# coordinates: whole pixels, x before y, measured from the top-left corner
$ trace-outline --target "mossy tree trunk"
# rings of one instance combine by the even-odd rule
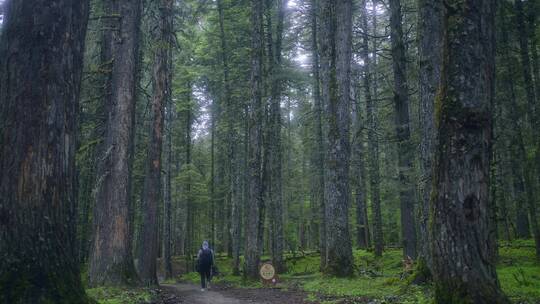
[[[242,185],[241,180],[241,148],[237,146],[238,140],[240,136],[235,126],[236,121],[240,118],[235,109],[235,104],[233,104],[233,99],[231,95],[231,89],[229,59],[229,55],[225,30],[225,12],[224,1],[218,0],[217,5],[220,33],[222,76],[223,88],[222,97],[225,107],[225,112],[224,119],[226,119],[227,133],[227,138],[229,181],[231,196],[231,215],[230,219],[231,231],[231,242],[233,262],[233,274],[238,275],[240,271],[241,230]],[[214,108],[216,112],[219,105]]]
[[[352,147],[351,164],[351,180],[354,184],[354,195],[356,210],[356,245],[361,249],[368,249],[370,246],[370,233],[367,209],[366,190],[365,150],[364,147],[365,142],[364,137],[364,132],[365,124],[362,115],[362,110],[360,102],[360,97],[361,93],[355,91],[355,100],[353,113],[355,114],[354,121],[354,131]]]
[[[248,174],[248,194],[246,216],[245,275],[251,279],[257,279],[262,245],[261,221],[265,219],[261,214],[263,210],[262,189],[262,177],[261,173],[262,161],[262,122],[263,118],[262,95],[262,89],[263,85],[262,76],[263,55],[264,51],[263,34],[263,0],[251,0],[252,5],[251,16],[252,35],[251,64],[251,102],[249,110],[249,131]]]
[[[428,222],[429,218],[429,204],[432,185],[432,167],[434,151],[436,144],[436,133],[434,122],[434,101],[438,84],[440,79],[440,70],[442,62],[442,55],[440,51],[442,46],[443,26],[442,20],[443,8],[442,1],[418,0],[419,21],[418,26],[418,46],[420,114],[420,122],[422,135],[420,147],[421,169],[421,198],[419,226],[419,259],[423,260],[429,270],[431,267],[431,256],[429,248],[429,244],[430,240]]]
[[[525,86],[527,102],[527,110],[529,123],[535,140],[534,144],[540,148],[540,123],[539,119],[540,107],[537,103],[538,98],[535,94],[535,90],[533,80],[533,74],[531,70],[531,65],[529,51],[529,39],[527,29],[525,22],[525,14],[522,0],[515,0],[515,6],[517,31],[519,40],[520,49],[521,69]],[[530,199],[527,199],[530,222],[536,246],[537,259],[540,260],[540,227],[538,223],[536,208],[536,203],[533,197],[532,189],[531,188]],[[531,169],[524,171],[525,178],[532,182],[532,177],[535,173],[535,167],[531,165]],[[535,160],[540,160],[540,149],[535,149]],[[536,165],[540,170],[540,165]],[[532,183],[529,185],[532,187]]]
[[[324,189],[324,144],[322,126],[322,103],[320,93],[320,72],[319,59],[318,36],[318,0],[311,0],[311,30],[312,58],[313,88],[314,110],[314,124],[315,128],[314,133],[315,142],[317,149],[314,149],[315,171],[314,192],[314,197],[316,201],[315,205],[318,212],[318,219],[319,249],[321,253],[320,266],[321,271],[324,267],[326,262],[325,251],[326,253],[326,233],[325,226],[326,220],[325,216]]]
[[[530,183],[531,179],[528,179],[527,170],[525,166],[527,161],[524,138],[521,126],[519,124],[520,117],[515,84],[514,75],[519,74],[514,63],[516,60],[511,54],[509,50],[510,46],[508,31],[511,25],[506,19],[505,13],[503,4],[501,7],[501,37],[499,45],[502,51],[502,59],[506,63],[505,72],[501,78],[508,105],[506,110],[510,127],[509,128],[513,134],[510,139],[510,171],[512,179],[512,197],[514,202],[516,213],[516,233],[518,238],[530,238],[530,234],[529,221],[527,211],[527,201],[530,197],[534,204],[534,198],[532,186]]]
[[[89,8],[89,1],[71,0],[59,0],[37,1],[22,0],[8,2],[7,15],[0,42],[0,257],[0,302],[16,304],[37,303],[89,303],[81,282],[76,239],[76,221],[77,216],[75,154],[77,139],[77,119],[83,62],[84,45]]]
[[[187,170],[187,178],[184,193],[186,220],[184,232],[185,232],[184,243],[184,254],[187,255],[186,264],[186,269],[194,270],[195,262],[192,257],[198,252],[196,245],[194,243],[194,222],[195,210],[194,212],[195,205],[193,201],[193,195],[191,187],[192,179],[191,180],[192,162],[192,138],[193,124],[194,120],[192,98],[193,90],[191,81],[188,81],[186,85],[185,92],[186,104],[183,110],[185,117],[184,133],[185,137],[185,157],[184,170]]]
[[[378,151],[377,118],[376,104],[372,92],[376,89],[373,85],[373,77],[377,77],[373,74],[374,62],[376,63],[376,55],[370,58],[369,39],[368,13],[367,0],[361,0],[361,19],[362,35],[360,55],[364,62],[362,79],[364,96],[366,105],[366,120],[367,126],[368,148],[367,155],[369,166],[369,180],[370,194],[372,209],[373,239],[375,256],[379,257],[382,256],[384,246],[383,243],[382,218],[381,211],[380,188],[379,158]],[[376,24],[374,21],[373,27],[373,31],[376,36]],[[376,3],[374,0],[373,4],[375,8]],[[373,16],[375,22],[376,16]]]
[[[404,257],[409,257],[415,259],[417,255],[417,247],[416,224],[414,211],[416,198],[414,188],[412,181],[414,168],[413,165],[414,157],[412,152],[409,110],[409,92],[407,78],[407,64],[402,25],[401,4],[401,0],[389,0],[390,12],[391,49],[394,81],[393,90],[393,95],[395,111],[395,122],[398,156],[398,169],[399,191],[401,218],[401,230],[403,250]]]
[[[166,280],[173,277],[172,265],[173,243],[173,239],[172,235],[173,231],[173,218],[172,195],[172,181],[173,143],[172,133],[174,114],[173,116],[174,106],[171,97],[169,96],[167,101],[166,110],[165,134],[166,138],[165,162],[164,193],[164,199],[163,214],[164,218],[163,223],[163,260]],[[169,62],[171,69],[172,67],[172,61]]]
[[[492,141],[492,108],[494,89],[494,61],[495,55],[494,40],[494,24],[495,2],[488,0],[469,2],[457,0],[447,2],[444,14],[443,63],[440,83],[436,100],[436,123],[439,141],[437,145],[434,167],[431,219],[433,259],[433,269],[436,303],[510,303],[500,288],[495,267],[494,255],[495,237],[490,208],[491,203],[489,190]]]
[[[268,212],[270,247],[270,251],[272,258],[272,262],[278,273],[284,272],[285,266],[283,258],[284,237],[283,234],[283,208],[282,151],[281,128],[282,123],[281,110],[281,95],[283,90],[282,51],[282,43],[284,28],[285,9],[287,4],[286,0],[278,0],[276,7],[277,15],[277,23],[275,29],[275,40],[273,36],[274,29],[272,25],[274,6],[274,1],[270,0],[266,0],[267,48],[268,66],[267,73],[270,83],[270,98],[268,108],[268,113],[266,126],[264,166],[267,172],[264,173],[268,182],[264,186],[264,192],[263,196],[268,207]]]
[[[324,133],[326,142],[325,149],[325,202],[326,224],[326,273],[341,276],[349,276],[353,274],[353,266],[352,247],[349,229],[348,213],[350,202],[349,167],[350,149],[349,127],[350,123],[350,85],[351,63],[352,21],[352,0],[321,0],[320,5],[320,51],[322,100],[324,105]]]
[[[149,130],[150,138],[147,155],[142,202],[143,206],[143,219],[141,233],[142,242],[139,247],[139,265],[138,270],[141,281],[146,285],[158,285],[157,274],[158,240],[158,209],[159,203],[162,198],[161,176],[162,160],[162,151],[165,104],[171,95],[172,75],[170,71],[170,54],[172,46],[173,24],[173,0],[162,0],[158,3],[159,9],[158,31],[154,57],[153,72],[152,122]]]
[[[141,5],[139,0],[132,1],[123,0],[114,2],[104,1],[104,7],[108,17],[107,24],[108,31],[104,32],[104,55],[109,63],[110,73],[107,82],[106,106],[108,114],[105,138],[97,176],[96,203],[94,209],[94,237],[89,262],[89,282],[91,286],[104,285],[128,285],[138,283],[138,278],[133,263],[130,215],[131,201],[131,175],[134,133],[134,122],[137,73],[139,25]]]

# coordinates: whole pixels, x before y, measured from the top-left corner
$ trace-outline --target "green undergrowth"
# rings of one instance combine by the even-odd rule
[[[151,293],[147,289],[127,288],[105,287],[100,287],[98,288],[87,289],[87,293],[90,297],[94,299],[100,304],[140,304],[151,303],[152,297]]]
[[[288,273],[283,278],[298,285],[303,290],[309,292],[312,298],[336,297],[378,299],[391,303],[430,303],[430,288],[408,284],[407,276],[402,274],[403,269],[401,259],[402,254],[400,250],[388,250],[382,258],[375,259],[373,253],[363,250],[354,250],[355,276],[351,278],[328,277],[319,272],[319,255],[310,255],[304,258],[288,259]]]
[[[385,303],[433,303],[433,289],[430,284],[416,285],[410,283],[411,277],[403,273],[402,254],[401,249],[388,249],[381,258],[376,259],[371,251],[359,250],[354,250],[355,270],[355,276],[351,278],[340,278],[324,276],[319,270],[320,257],[316,252],[310,252],[299,254],[286,254],[287,272],[279,276],[279,287],[286,289],[299,289],[308,293],[307,299],[314,302],[329,303],[336,303],[339,298],[380,300]],[[513,242],[509,244],[501,244],[499,262],[497,268],[502,290],[516,303],[528,303],[535,304],[540,303],[540,265],[535,259],[534,243],[528,240]],[[222,256],[216,259],[221,273],[213,282],[235,286],[239,288],[257,288],[262,287],[260,282],[245,281],[242,276],[232,276],[232,259]],[[179,279],[199,284],[200,279],[198,274],[193,272],[182,275]]]
[[[540,264],[536,260],[533,240],[520,240],[515,241],[510,244],[506,243],[501,244],[499,252],[499,263],[497,268],[499,278],[503,291],[512,299],[517,302],[524,303],[540,303]]]

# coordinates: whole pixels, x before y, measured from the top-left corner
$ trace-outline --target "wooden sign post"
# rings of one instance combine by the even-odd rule
[[[264,284],[269,285],[271,284],[274,285],[277,283],[276,273],[275,269],[271,263],[268,262],[261,265],[259,273],[262,281]]]

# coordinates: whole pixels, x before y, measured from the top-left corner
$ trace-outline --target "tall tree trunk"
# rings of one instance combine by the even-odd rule
[[[211,106],[210,115],[211,115],[210,130],[210,177],[210,210],[209,214],[210,226],[210,244],[214,249],[215,243],[215,200],[216,196],[215,191],[216,182],[215,175],[215,158],[216,136],[217,110],[217,105],[213,103]]]
[[[187,212],[182,200],[179,199],[182,189],[179,187],[175,187],[175,193],[177,198],[174,203],[173,219],[174,237],[174,245],[175,249],[174,251],[176,255],[185,255],[185,247],[186,229],[184,229],[186,222],[186,216]],[[175,153],[175,176],[179,175],[182,170],[180,153]],[[176,109],[174,113],[178,113],[178,109]],[[174,102],[174,106],[176,106],[176,102]]]
[[[540,61],[537,48],[539,44],[538,35],[537,36],[536,31],[538,24],[538,12],[540,8],[540,4],[536,1],[527,1],[527,26],[528,24],[527,32],[530,42],[530,50],[532,62],[532,70],[534,78],[535,88],[535,95],[537,99],[540,98]]]
[[[399,194],[401,205],[401,225],[403,249],[403,253],[405,257],[416,258],[417,252],[416,227],[414,209],[414,202],[415,198],[414,187],[412,183],[413,165],[414,156],[410,140],[410,129],[409,104],[405,48],[403,40],[403,35],[401,9],[401,0],[390,0],[389,2],[391,13],[390,19],[392,54],[393,62],[394,86],[393,90],[395,111],[395,123],[398,147]]]
[[[233,274],[237,276],[240,272],[240,253],[241,241],[240,236],[241,222],[240,217],[242,196],[240,176],[240,165],[239,150],[236,139],[238,135],[235,129],[234,124],[237,117],[232,103],[230,83],[230,75],[227,47],[227,40],[225,34],[225,20],[223,2],[222,0],[218,0],[217,5],[219,20],[222,64],[223,68],[223,86],[224,88],[223,97],[226,107],[227,140],[229,161],[229,173],[231,197],[231,242],[233,262]]]
[[[537,127],[539,123],[535,121],[535,116],[537,108],[535,103],[536,99],[534,90],[534,86],[531,71],[531,66],[529,54],[529,44],[526,25],[525,24],[525,15],[523,7],[523,2],[520,0],[515,0],[515,8],[518,38],[519,38],[521,66],[527,100],[528,110],[528,116],[531,127],[535,133],[538,133]]]
[[[442,43],[443,29],[442,16],[444,7],[441,1],[420,0],[418,3],[419,21],[418,25],[419,81],[420,109],[421,141],[420,147],[421,183],[421,201],[419,231],[419,257],[420,263],[424,262],[428,269],[431,269],[432,261],[429,246],[430,242],[429,227],[428,221],[429,217],[430,200],[432,185],[432,166],[434,154],[434,150],[437,140],[434,122],[434,105],[435,97],[440,78],[440,70],[442,63]]]
[[[516,233],[518,238],[530,238],[530,233],[526,204],[525,186],[525,174],[524,167],[527,161],[521,127],[519,125],[519,116],[517,99],[515,91],[514,75],[517,74],[514,66],[511,64],[513,61],[509,51],[510,46],[507,28],[511,26],[506,20],[505,12],[501,7],[501,47],[503,59],[508,65],[506,72],[502,77],[502,82],[508,103],[507,109],[510,125],[510,129],[514,135],[510,140],[511,145],[510,150],[511,174],[513,182],[513,191],[514,201],[516,208]]]
[[[313,60],[312,64],[313,80],[314,115],[315,123],[315,130],[316,148],[314,149],[315,157],[316,175],[315,188],[317,192],[315,195],[316,200],[316,205],[319,211],[319,249],[321,254],[320,269],[323,270],[326,265],[326,226],[324,184],[324,145],[322,125],[322,102],[320,94],[320,74],[319,59],[318,36],[318,0],[311,0],[311,6],[312,54]]]
[[[355,121],[355,129],[354,140],[352,149],[353,169],[353,178],[355,189],[356,217],[356,239],[358,248],[367,249],[370,247],[370,241],[368,219],[366,197],[366,179],[364,159],[364,135],[363,130],[365,126],[363,121],[359,99],[359,94],[355,94],[356,98],[355,107],[355,111],[356,116]]]
[[[90,140],[90,142],[85,144],[85,150],[76,164],[78,172],[77,198],[81,210],[78,222],[78,227],[80,227],[79,238],[79,262],[84,265],[87,264],[92,238],[92,231],[93,227],[92,218],[92,212],[95,200],[95,188],[97,165],[99,162],[99,153],[103,140],[107,114],[105,108],[105,99],[100,97],[103,92],[101,90],[95,91],[96,87],[103,88],[108,72],[99,71],[94,77],[84,77],[81,86],[81,96],[85,96],[95,101],[91,102],[81,102],[79,108],[79,115],[81,119],[77,132],[83,137],[85,127],[90,126],[91,128],[90,134],[86,134],[85,138],[79,138],[77,145],[79,145],[85,140]],[[92,48],[87,48],[84,61],[85,67],[82,73],[95,71],[91,64],[98,64],[102,67],[107,67],[107,64],[102,56],[105,48],[102,42],[103,35],[96,37],[96,42],[99,46],[92,52]],[[90,19],[101,14],[98,10],[94,10],[90,9]],[[90,7],[97,5],[91,3]]]
[[[172,161],[173,163],[172,154],[172,146],[173,142],[172,138],[173,118],[173,103],[170,94],[169,94],[167,102],[166,113],[166,119],[165,130],[166,138],[165,163],[166,161],[164,184],[164,211],[163,209],[164,219],[163,223],[164,225],[163,230],[164,234],[163,241],[163,248],[164,258],[163,260],[165,272],[165,278],[168,279],[173,277],[172,268],[172,262],[171,258],[173,250],[173,245],[172,230],[173,226],[172,215],[173,210],[172,207],[172,185],[171,181],[172,177]],[[172,59],[172,51],[170,51],[168,56],[171,56],[167,59]],[[169,60],[169,67],[172,68],[172,60]],[[169,82],[173,79],[169,78]]]
[[[143,194],[143,219],[141,233],[142,245],[138,254],[139,264],[138,270],[140,278],[145,285],[157,285],[158,230],[158,210],[159,202],[162,198],[161,178],[163,130],[165,105],[171,94],[171,77],[169,59],[171,46],[173,0],[161,0],[159,4],[160,13],[159,18],[157,48],[154,55],[152,113],[152,122],[150,130],[150,139],[146,164]]]
[[[287,0],[278,0],[276,33],[275,44],[273,37],[272,14],[273,4],[273,0],[266,0],[267,20],[267,39],[268,69],[268,76],[271,82],[270,87],[270,99],[266,137],[265,144],[265,158],[268,182],[265,188],[266,194],[262,196],[268,200],[268,210],[270,230],[270,235],[272,262],[278,273],[284,272],[283,247],[283,216],[282,171],[281,116],[281,96],[283,88],[282,79],[281,61],[282,57],[282,44],[285,10],[287,4]]]
[[[364,62],[363,85],[366,104],[366,115],[368,132],[368,154],[369,166],[370,188],[373,218],[372,220],[373,226],[374,252],[377,257],[382,256],[383,250],[383,240],[380,189],[379,164],[378,147],[377,126],[376,107],[375,102],[372,97],[372,91],[374,88],[372,85],[372,61],[369,55],[368,13],[366,0],[362,0],[361,24],[362,28],[361,56]],[[374,47],[374,59],[376,63],[376,47]],[[374,22],[374,31],[376,35],[376,25]],[[376,4],[374,0],[373,4],[375,10]]]
[[[224,195],[223,195],[225,184],[224,180],[225,174],[225,168],[224,166],[226,162],[225,159],[227,154],[223,153],[218,155],[218,159],[217,164],[218,166],[216,174],[216,185],[220,185],[220,195],[216,199],[216,203],[218,207],[217,214],[217,229],[216,234],[219,241],[219,246],[217,251],[224,252],[227,250],[225,241],[226,237],[226,224],[227,226],[226,219],[227,215],[225,214],[226,210]]]
[[[525,17],[522,0],[516,0],[515,5],[517,26],[520,48],[520,52],[521,64],[527,99],[529,122],[538,148],[540,148],[540,123],[538,119],[540,112],[540,108],[537,103],[531,71],[531,67],[529,55],[529,45],[527,29],[525,23]],[[540,228],[538,222],[538,218],[536,210],[536,204],[532,190],[530,189],[528,205],[530,221],[534,236],[536,247],[537,260],[540,260]],[[535,168],[531,168],[523,173],[526,179],[530,181],[527,186],[532,189],[534,184],[531,177],[535,174]],[[536,149],[536,153],[535,160],[540,160],[540,149]],[[536,164],[539,171],[540,171],[540,165]]]
[[[532,70],[534,78],[535,95],[537,104],[536,105],[536,118],[537,124],[540,117],[540,107],[538,104],[538,99],[540,99],[540,59],[538,53],[538,48],[539,42],[536,30],[538,23],[538,18],[540,6],[537,1],[527,1],[528,9],[528,23],[528,34],[530,42],[530,50],[532,62]],[[535,158],[536,168],[536,173],[540,172],[540,135],[537,129]],[[539,252],[540,248],[539,237],[536,236],[537,252],[537,256],[540,257]],[[536,174],[537,178],[535,182],[540,182],[540,178],[539,174]]]
[[[516,237],[522,239],[530,239],[531,235],[530,230],[530,225],[527,212],[527,209],[525,205],[526,201],[525,194],[525,185],[523,177],[523,170],[514,167],[517,163],[517,161],[513,161],[512,169],[511,170],[513,181],[513,192],[514,202],[516,212],[515,216],[516,232]]]
[[[165,127],[166,141],[166,149],[165,153],[166,159],[166,166],[164,182],[164,213],[163,229],[164,233],[163,247],[165,278],[168,279],[173,277],[172,266],[173,240],[172,234],[174,225],[173,227],[172,215],[173,211],[172,206],[172,182],[173,142],[173,138],[174,104],[172,97],[173,57],[172,30],[173,32],[173,11],[174,3],[169,3],[165,2],[163,9],[167,10],[162,17],[164,29],[169,32],[163,37],[167,45],[168,50],[166,60],[167,65],[166,84],[168,85],[166,97],[166,123]]]
[[[249,128],[250,123],[249,118],[249,104],[244,102],[243,109],[243,118],[244,122],[242,128],[243,126],[243,140],[242,167],[242,175],[243,195],[243,199],[241,208],[244,210],[244,215],[241,224],[244,230],[244,236],[247,243],[247,235],[248,233],[246,227],[248,226],[247,222],[248,222],[247,216],[244,216],[248,213],[249,197],[249,146],[250,146],[249,133],[250,129]],[[245,247],[244,249],[244,255],[245,253]],[[242,233],[242,230],[239,231]]]
[[[233,268],[233,275],[239,275],[240,271],[241,228],[242,185],[241,182],[241,160],[239,151],[235,149],[235,153],[232,160],[233,164],[232,184],[232,194],[233,200],[231,208],[232,242]]]
[[[185,110],[186,119],[185,122],[185,166],[184,170],[187,170],[188,175],[185,189],[184,189],[186,201],[185,203],[186,209],[186,227],[185,231],[186,237],[184,238],[185,244],[184,246],[185,250],[185,255],[187,256],[186,263],[186,268],[189,270],[194,270],[194,262],[193,257],[195,253],[194,242],[194,208],[193,197],[191,191],[191,173],[192,167],[191,165],[192,159],[191,155],[192,151],[192,125],[193,121],[192,112],[192,86],[191,82],[188,82],[186,96],[187,102],[187,106]]]
[[[76,219],[77,215],[75,154],[76,146],[77,118],[83,61],[84,44],[89,10],[87,1],[52,0],[48,1],[8,1],[6,21],[0,39],[0,242],[0,303],[91,303],[87,297],[81,282],[76,237]]]
[[[233,191],[236,194],[234,187],[235,172],[234,155],[236,151],[236,147],[234,139],[236,133],[234,128],[235,120],[235,114],[232,102],[230,76],[226,39],[224,25],[224,14],[221,0],[218,4],[218,8],[220,27],[221,53],[223,68],[223,90],[222,95],[225,106],[224,121],[226,130],[223,134],[225,138],[226,156],[224,164],[224,172],[225,170],[224,181],[225,196],[224,203],[224,225],[225,229],[224,242],[224,250],[226,250],[228,257],[233,257],[234,246],[241,241],[233,239],[233,220],[232,216],[235,202],[235,197],[233,197]]]
[[[494,87],[494,23],[495,3],[490,0],[476,1],[473,6],[460,0],[446,1],[446,9],[444,13],[443,64],[436,102],[437,113],[436,122],[438,133],[437,153],[435,158],[431,218],[433,261],[433,271],[435,283],[435,297],[437,303],[510,303],[500,289],[497,277],[492,247],[495,243],[491,228],[489,186],[492,140],[492,103]]]
[[[251,64],[251,102],[249,112],[249,133],[248,188],[248,197],[246,217],[246,223],[245,274],[249,279],[257,279],[262,245],[260,238],[261,222],[265,218],[260,216],[263,208],[261,176],[262,158],[261,150],[262,146],[262,122],[263,118],[262,95],[262,88],[263,84],[262,77],[263,52],[264,48],[263,39],[263,0],[251,0],[252,6],[251,17],[252,35]]]
[[[89,232],[91,228],[90,212],[92,207],[92,194],[93,182],[95,174],[95,168],[91,169],[86,176],[79,176],[79,181],[82,185],[82,193],[78,191],[78,199],[79,203],[82,203],[82,206],[78,206],[78,208],[82,208],[81,215],[79,218],[79,226],[81,230],[79,240],[79,252],[78,254],[80,263],[82,264],[86,263],[87,258],[88,254],[88,246],[90,242],[89,237],[90,237]],[[89,161],[95,163],[96,159],[94,154]]]
[[[105,36],[104,43],[108,51],[105,58],[111,63],[106,98],[108,116],[104,147],[98,170],[97,180],[96,203],[94,210],[94,239],[89,261],[89,282],[91,286],[95,286],[108,284],[115,285],[135,284],[138,278],[133,264],[130,215],[131,201],[131,185],[132,151],[134,136],[134,121],[137,74],[140,13],[141,5],[139,0],[132,1],[122,0],[113,2],[104,1],[106,13],[112,17],[108,20],[110,30]]]
[[[496,122],[496,115],[494,112],[493,116],[492,135],[493,140],[492,149],[491,163],[490,168],[490,181],[489,188],[490,186],[488,216],[491,223],[490,230],[487,234],[493,235],[492,237],[494,244],[490,247],[491,250],[489,258],[496,263],[499,257],[499,236],[497,216],[498,216],[497,195],[498,186],[497,183],[497,173],[496,163],[499,156],[499,152],[496,148],[497,143],[497,139],[495,130],[497,126],[495,120]],[[495,102],[493,106],[495,113],[496,104]]]
[[[321,61],[322,98],[325,109],[325,140],[327,141],[325,157],[325,185],[326,239],[326,263],[325,272],[331,274],[339,276],[349,276],[353,274],[352,246],[349,230],[348,212],[350,196],[349,187],[349,168],[350,146],[349,132],[350,116],[349,108],[350,104],[351,45],[352,31],[352,0],[322,0],[320,5],[321,27],[320,55]]]
[[[497,207],[499,212],[497,220],[502,223],[502,228],[504,239],[509,243],[512,239],[510,231],[510,226],[508,212],[508,201],[506,193],[507,191],[507,184],[504,178],[507,172],[503,162],[505,156],[504,154],[499,156],[499,157],[495,163],[497,172],[496,179],[495,184],[496,182],[498,188],[496,193],[498,198],[498,203]]]

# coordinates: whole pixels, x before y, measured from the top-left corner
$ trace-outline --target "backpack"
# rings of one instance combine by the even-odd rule
[[[211,250],[209,249],[203,249],[201,252],[199,259],[199,268],[201,271],[207,269],[211,268],[210,267],[213,263],[213,255]]]

